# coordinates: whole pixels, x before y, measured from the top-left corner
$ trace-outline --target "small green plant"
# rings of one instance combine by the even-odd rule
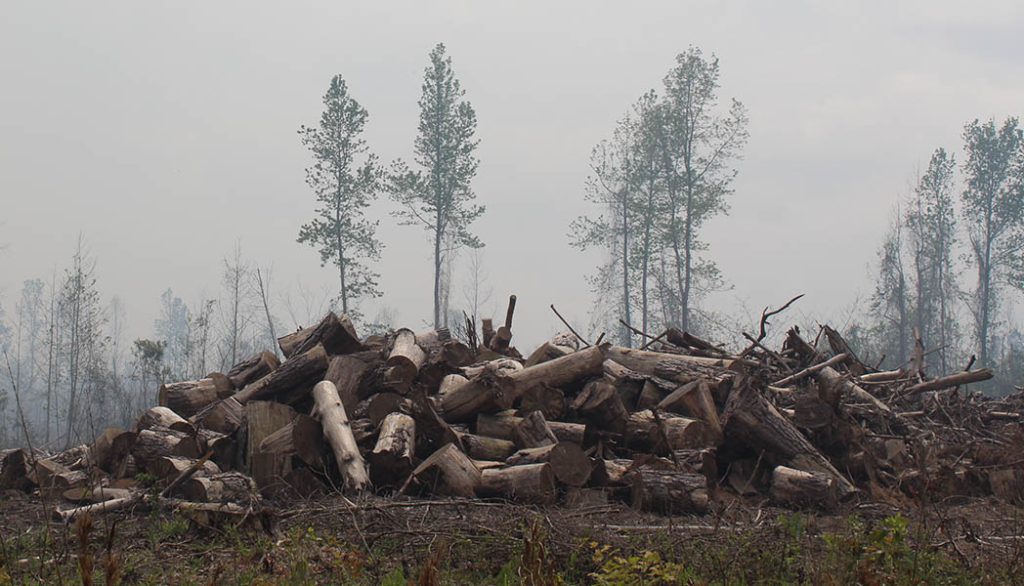
[[[402,567],[399,566],[394,569],[383,578],[380,583],[380,586],[407,586],[408,582]]]
[[[602,545],[592,542],[593,560],[598,569],[589,575],[596,586],[665,586],[686,585],[694,583],[695,578],[691,572],[681,564],[664,560],[658,552],[647,550],[631,555],[624,555],[618,550],[608,545]]]

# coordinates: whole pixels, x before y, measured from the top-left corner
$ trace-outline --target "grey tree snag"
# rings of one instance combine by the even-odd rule
[[[338,269],[340,303],[344,313],[351,313],[355,302],[362,298],[379,296],[378,275],[369,268],[367,262],[379,259],[382,243],[376,236],[378,222],[366,219],[365,210],[376,198],[382,187],[383,171],[361,137],[369,114],[348,92],[347,85],[340,75],[334,75],[323,99],[324,107],[319,124],[315,127],[302,126],[299,131],[302,142],[313,156],[314,164],[306,169],[306,182],[316,195],[318,206],[314,219],[301,227],[297,242],[307,244],[319,250],[322,266],[332,262]]]
[[[443,44],[438,44],[430,54],[430,63],[426,69],[419,102],[420,118],[417,137],[414,142],[415,162],[419,169],[413,170],[404,162],[396,161],[393,166],[390,191],[401,208],[395,214],[403,224],[421,226],[427,231],[432,241],[434,277],[433,282],[434,328],[444,326],[443,299],[447,296],[442,289],[446,261],[462,247],[479,248],[484,244],[469,231],[469,225],[484,213],[485,207],[474,203],[475,197],[470,184],[477,171],[479,162],[474,153],[478,143],[475,137],[476,115],[454,73]]]
[[[1020,277],[1024,272],[1024,261],[1021,257],[1024,250],[1024,143],[1017,119],[1010,117],[998,129],[993,119],[983,124],[976,120],[966,125],[964,133],[966,160],[964,164],[966,187],[961,197],[973,264],[977,271],[977,283],[970,308],[974,317],[978,351],[978,361],[981,366],[989,366],[991,361],[989,354],[993,327],[993,317],[997,312],[1001,285],[1007,278]]]

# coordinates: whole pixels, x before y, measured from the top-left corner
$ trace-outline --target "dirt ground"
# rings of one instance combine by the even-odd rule
[[[573,507],[529,507],[494,501],[361,499],[356,502],[337,496],[303,502],[269,503],[263,513],[242,519],[197,518],[145,505],[66,526],[51,519],[54,503],[18,493],[0,495],[1,542],[0,584],[83,583],[110,584],[661,584],[832,583],[836,584],[1015,583],[1024,568],[1024,509],[989,500],[966,500],[900,508],[873,502],[849,503],[839,514],[793,513],[752,500],[721,503],[715,515],[667,517],[640,513],[620,503]]]

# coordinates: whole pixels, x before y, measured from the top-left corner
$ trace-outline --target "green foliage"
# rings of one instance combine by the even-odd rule
[[[323,266],[330,263],[338,268],[340,301],[344,312],[349,313],[358,299],[379,296],[378,274],[369,269],[367,261],[379,260],[382,244],[376,237],[378,222],[366,219],[365,210],[376,197],[381,188],[383,175],[375,155],[370,152],[361,136],[369,114],[348,92],[347,85],[340,75],[335,75],[323,100],[325,107],[318,127],[301,127],[299,133],[303,143],[311,152],[315,163],[306,170],[306,182],[314,192],[319,205],[314,219],[301,227],[297,241],[318,248]]]
[[[401,207],[395,214],[403,224],[423,227],[430,235],[434,249],[434,326],[439,328],[443,321],[442,292],[444,264],[458,249],[464,247],[478,248],[484,245],[470,230],[470,225],[485,212],[484,206],[476,204],[471,182],[476,174],[479,162],[475,155],[478,141],[475,137],[476,115],[452,69],[452,62],[443,44],[439,44],[430,52],[430,63],[425,71],[421,97],[419,101],[420,115],[418,134],[414,142],[415,162],[419,169],[412,169],[402,161],[395,161],[390,178],[390,190],[394,199]]]
[[[647,550],[627,555],[610,546],[592,543],[593,560],[598,569],[589,575],[596,586],[664,586],[681,585],[694,583],[695,577],[681,564],[665,561],[658,552]]]

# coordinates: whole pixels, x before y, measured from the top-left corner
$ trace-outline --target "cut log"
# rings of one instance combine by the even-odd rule
[[[618,435],[623,434],[630,414],[623,404],[614,386],[602,380],[594,380],[587,384],[577,397],[573,401],[570,407],[582,418],[606,432]],[[584,350],[576,354],[582,354],[588,351]]]
[[[856,401],[869,403],[881,412],[887,414],[891,413],[891,409],[884,403],[856,384],[846,377],[830,367],[825,366],[813,374],[814,378],[821,384],[838,389],[844,394]]]
[[[191,417],[189,421],[198,427],[204,428],[228,435],[232,434],[244,423],[244,406],[233,397],[228,397],[209,406]]]
[[[453,422],[470,420],[479,413],[493,412],[511,407],[512,403],[530,388],[541,385],[552,387],[558,387],[589,376],[600,374],[603,360],[603,347],[593,346],[585,350],[506,375],[496,374],[492,376],[481,375],[442,398],[442,409],[445,419]]]
[[[682,372],[693,372],[697,374],[704,372],[709,368],[714,369],[727,369],[731,367],[734,361],[730,359],[725,359],[672,354],[627,348],[612,345],[607,351],[608,358],[634,371],[649,375],[664,376],[664,370],[678,370]]]
[[[329,381],[322,381],[313,388],[314,409],[312,416],[320,422],[325,438],[333,453],[342,477],[344,488],[359,493],[369,488],[370,480],[362,457],[350,426],[349,421],[334,384]]]
[[[167,407],[160,406],[148,409],[139,419],[136,423],[136,427],[135,431],[140,431],[144,429],[161,428],[166,428],[181,432],[190,435],[196,434],[195,426]]]
[[[291,469],[289,453],[261,451],[261,445],[265,439],[291,423],[298,414],[289,406],[269,401],[249,401],[245,406],[247,431],[246,436],[246,456],[250,473],[257,486],[262,490],[281,483],[282,478]]]
[[[160,406],[167,407],[183,418],[191,417],[207,406],[231,394],[232,388],[218,388],[217,383],[213,378],[205,378],[199,380],[178,382],[161,385],[158,394],[158,401]]]
[[[115,488],[109,487],[97,486],[95,487],[82,487],[72,488],[64,492],[62,496],[66,501],[74,503],[98,503],[131,496],[131,491],[128,489]]]
[[[839,500],[835,480],[826,474],[813,473],[782,466],[777,466],[772,473],[770,493],[771,498],[776,504],[802,509],[813,508],[829,510],[834,508]]]
[[[550,342],[545,342],[532,352],[527,359],[525,363],[526,367],[534,366],[575,352],[573,348],[554,344]]]
[[[90,463],[115,477],[120,477],[124,475],[126,462],[136,437],[136,433],[113,427],[105,429],[96,439],[90,447],[89,458]]]
[[[503,497],[517,502],[531,504],[553,504],[557,496],[557,486],[551,467],[546,463],[485,469],[480,473],[480,482],[477,492],[480,496],[489,497]]]
[[[706,447],[708,443],[708,435],[707,426],[701,421],[678,416],[662,415],[655,417],[654,411],[646,410],[630,414],[626,428],[627,444],[636,449],[648,450],[660,455],[665,455],[675,450]]]
[[[703,475],[671,470],[658,470],[645,467],[630,472],[626,475],[631,481],[632,504],[636,509],[670,515],[692,513],[703,513],[708,510],[709,500],[707,486],[707,481]]]
[[[380,393],[371,397],[367,411],[367,416],[375,426],[379,426],[389,414],[409,408],[406,398],[397,393]]]
[[[295,468],[285,476],[284,481],[288,488],[294,495],[304,499],[308,499],[317,496],[327,494],[328,489],[320,479],[310,468]]]
[[[334,355],[355,353],[363,349],[351,320],[345,315],[339,316],[330,311],[316,326],[312,326],[284,336],[278,339],[278,343],[285,357],[290,358],[295,355],[305,352],[319,344],[323,345],[328,354]]]
[[[280,365],[280,361],[275,354],[265,351],[259,353],[244,361],[232,367],[227,374],[227,376],[234,389],[240,389],[270,373]]]
[[[324,461],[323,457],[324,453],[323,433],[320,424],[313,418],[299,413],[289,424],[267,436],[260,442],[258,452],[266,452],[298,457],[304,463],[308,466],[319,469],[323,468]]]
[[[324,346],[319,344],[306,351],[291,357],[270,373],[247,386],[232,397],[243,405],[251,400],[271,399],[287,391],[295,389],[302,389],[316,381],[321,379],[328,366],[328,357]]]
[[[413,458],[415,443],[415,421],[411,416],[396,412],[390,414],[383,420],[376,445],[368,457],[371,479],[376,487],[399,487],[404,481],[413,468]]]
[[[333,356],[322,379],[334,383],[347,413],[353,413],[359,400],[359,392],[362,379],[369,367],[367,363],[350,355]]]
[[[475,429],[477,435],[512,441],[516,439],[515,430],[517,425],[522,421],[521,417],[515,416],[511,411],[492,415],[482,414],[477,417]],[[553,421],[547,421],[548,426],[559,441],[567,441],[582,444],[584,438],[586,426],[584,424]]]
[[[426,354],[416,341],[416,335],[411,330],[402,328],[396,332],[392,348],[386,363],[388,370],[387,380],[389,384],[404,388],[408,388],[416,377],[420,368],[426,360]]]
[[[763,450],[778,464],[783,464],[809,472],[821,472],[834,480],[840,497],[844,498],[858,491],[809,441],[794,425],[766,400],[760,391],[750,384],[744,384],[731,391],[725,414],[725,427],[726,435],[758,451]]]
[[[88,482],[88,478],[84,471],[73,471],[63,466],[52,459],[37,459],[32,470],[32,480],[42,493],[49,497],[53,497],[73,488],[85,486]]]
[[[176,456],[193,459],[198,459],[201,455],[196,438],[170,429],[147,429],[139,432],[131,448],[131,454],[139,466],[152,474],[151,465],[156,459],[165,456]]]
[[[442,397],[448,393],[460,387],[469,381],[466,377],[459,374],[449,374],[442,379],[438,391],[438,395]]]
[[[226,472],[203,477],[199,476],[193,476],[183,483],[182,490],[186,498],[192,501],[205,502],[231,502],[246,504],[258,499],[257,494],[257,487],[252,478],[237,472]]]
[[[150,461],[146,471],[161,480],[168,481],[172,480],[195,464],[199,461],[195,459],[172,456],[159,456]],[[213,461],[204,461],[197,471],[192,474],[197,476],[209,476],[221,473],[221,469]]]
[[[702,379],[681,386],[658,403],[657,409],[678,412],[684,412],[700,420],[706,424],[709,435],[708,439],[715,444],[720,443],[723,438],[723,432],[717,410],[708,385],[706,381]]]
[[[400,492],[406,492],[413,483],[428,493],[441,496],[473,497],[481,479],[481,472],[469,458],[454,444],[447,444],[427,457],[414,471]]]
[[[515,436],[517,445],[523,448],[535,448],[548,445],[553,445],[559,441],[552,430],[548,425],[542,413],[538,411],[534,411],[523,418],[515,427]]]
[[[578,487],[584,486],[590,478],[593,466],[590,460],[579,445],[571,442],[559,442],[559,443],[541,447],[521,450],[504,460],[509,466],[519,466],[529,464],[548,463],[556,479],[559,483],[567,486]]]
[[[540,411],[545,418],[553,420],[562,418],[567,410],[567,401],[564,394],[561,390],[542,384],[529,389],[523,394],[519,406],[519,411],[524,414],[533,411]]]
[[[468,366],[461,369],[464,376],[468,379],[472,379],[486,373],[493,375],[511,374],[524,368],[520,362],[510,358],[503,357],[488,361],[480,365]]]
[[[476,460],[489,461],[503,461],[516,451],[516,445],[512,441],[491,437],[466,433],[463,433],[458,436],[467,455]]]

